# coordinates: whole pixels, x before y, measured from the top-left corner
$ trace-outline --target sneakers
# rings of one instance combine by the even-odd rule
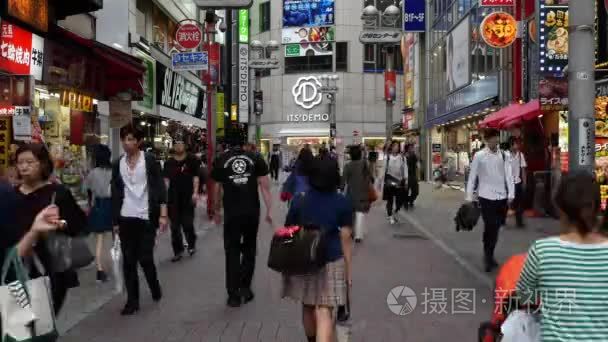
[[[96,277],[96,281],[99,283],[104,283],[108,281],[108,277],[106,273],[103,271],[98,270],[97,273]]]
[[[191,258],[196,252],[196,248],[188,248],[188,253]]]
[[[398,222],[397,221],[394,215],[390,215],[388,219],[390,224],[393,225],[394,225]]]

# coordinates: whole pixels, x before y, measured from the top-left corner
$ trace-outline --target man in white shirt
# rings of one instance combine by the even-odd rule
[[[515,195],[511,164],[504,151],[498,149],[499,131],[492,129],[485,132],[486,147],[475,154],[471,167],[466,196],[466,201],[473,201],[474,193],[477,193],[484,223],[484,231],[483,236],[485,271],[489,272],[498,265],[494,257],[494,252],[497,242],[500,229],[508,203],[512,202]]]
[[[527,164],[524,156],[521,150],[520,142],[514,138],[511,145],[510,161],[512,168],[512,173],[515,190],[515,197],[513,203],[513,208],[516,214],[516,224],[518,228],[522,228],[525,226],[523,220],[523,213],[524,209],[523,200],[524,191],[527,184],[526,172],[527,168]]]

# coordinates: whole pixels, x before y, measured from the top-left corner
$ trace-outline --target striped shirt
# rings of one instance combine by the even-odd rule
[[[552,237],[538,240],[534,243],[530,250],[517,287],[520,297],[540,299],[541,303],[541,321],[542,341],[577,342],[600,341],[608,341],[608,243],[590,244],[581,244],[564,241],[557,237]]]

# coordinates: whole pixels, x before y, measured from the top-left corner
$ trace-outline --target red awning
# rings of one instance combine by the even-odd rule
[[[535,119],[541,115],[540,106],[540,101],[537,99],[529,102],[523,105],[522,106],[519,112],[513,114],[513,115],[505,117],[500,123],[500,128],[508,128],[514,125],[522,122],[531,120]]]
[[[146,70],[141,59],[138,58],[93,40],[85,38],[59,27],[54,27],[54,34],[72,41],[84,47],[91,52],[92,56],[98,60],[104,67],[105,83],[104,96],[108,98],[123,92],[127,92],[132,94],[134,100],[141,100],[143,96],[142,78]]]
[[[480,124],[481,127],[498,129],[507,127],[509,126],[505,126],[506,120],[510,123],[514,120],[517,122],[523,120],[530,120],[540,115],[540,103],[538,100],[534,100],[524,104],[515,103],[508,106],[486,117]]]

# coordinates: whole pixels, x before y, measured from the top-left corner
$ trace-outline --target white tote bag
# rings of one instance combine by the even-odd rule
[[[541,340],[540,315],[530,313],[520,310],[516,310],[509,315],[501,327],[501,331],[503,335],[501,342],[540,342]]]
[[[17,253],[16,247],[8,253],[5,263],[2,268],[2,274],[0,290],[0,312],[2,327],[1,341],[22,342],[34,341],[39,342],[52,342],[57,341],[58,337],[52,300],[50,281],[46,276],[33,279],[29,279],[28,273]],[[9,269],[15,270],[18,280],[6,285],[6,279]]]
[[[115,293],[118,294],[122,293],[124,286],[124,282],[122,270],[122,255],[120,237],[116,236],[112,247],[110,252],[112,261],[112,269],[115,285]]]

